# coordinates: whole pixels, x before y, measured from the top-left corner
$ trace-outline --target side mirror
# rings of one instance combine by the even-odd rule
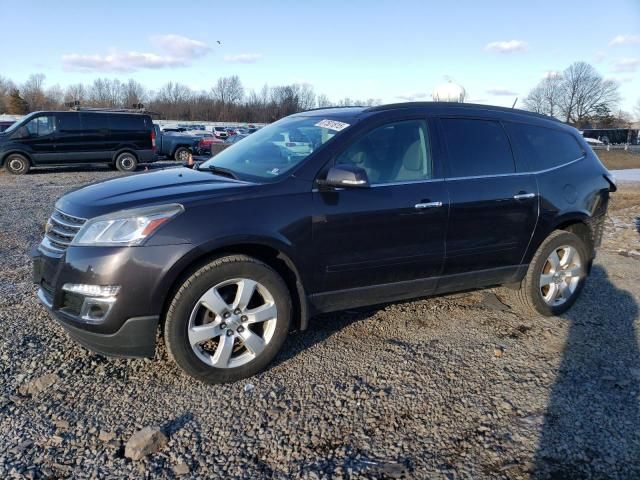
[[[339,165],[331,168],[327,174],[326,179],[317,181],[318,185],[323,187],[342,188],[365,188],[370,186],[370,185],[366,171],[360,167],[348,165]]]

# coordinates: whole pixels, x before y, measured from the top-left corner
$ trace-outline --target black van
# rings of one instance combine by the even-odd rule
[[[26,174],[33,166],[53,166],[86,163],[107,163],[122,171],[128,172],[134,171],[139,163],[153,162],[156,158],[155,147],[155,134],[151,117],[145,114],[136,113],[93,111],[42,111],[32,113],[15,123],[4,132],[0,133],[0,164],[11,174]]]

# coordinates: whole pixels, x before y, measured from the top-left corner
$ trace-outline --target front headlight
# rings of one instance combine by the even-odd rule
[[[94,218],[87,221],[72,241],[72,245],[137,245],[141,243],[148,237],[161,225],[184,211],[184,207],[179,204],[170,204],[150,207],[146,207],[120,211]]]

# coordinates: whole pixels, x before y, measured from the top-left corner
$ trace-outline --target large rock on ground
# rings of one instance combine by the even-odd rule
[[[164,434],[159,428],[151,427],[146,427],[133,434],[126,444],[125,447],[125,456],[134,460],[139,460],[147,455],[158,451],[165,447],[168,441],[167,437]]]
[[[56,373],[50,373],[34,379],[24,384],[19,387],[19,393],[22,395],[31,395],[33,396],[55,384],[60,378]]]

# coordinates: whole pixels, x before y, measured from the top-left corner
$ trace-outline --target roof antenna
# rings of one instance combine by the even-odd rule
[[[512,106],[512,109],[514,109],[517,103],[518,99],[518,97],[516,97],[514,102]]]

